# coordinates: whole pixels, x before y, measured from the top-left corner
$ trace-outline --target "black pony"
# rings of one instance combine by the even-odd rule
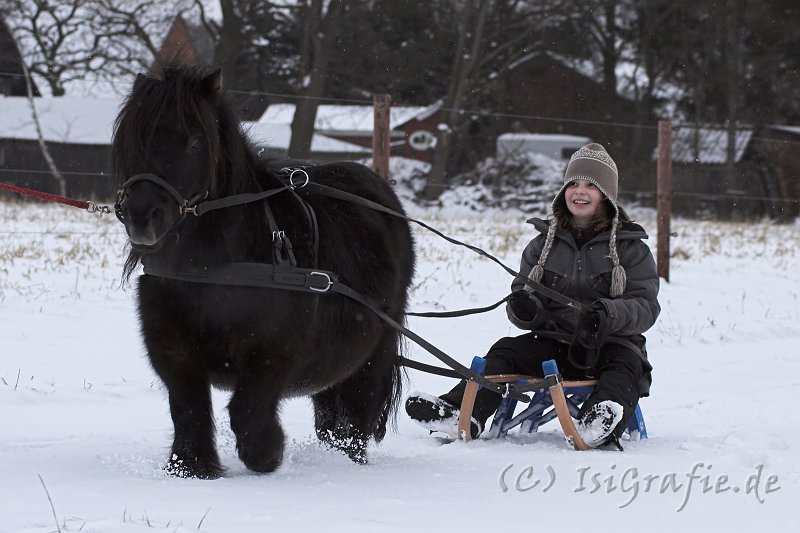
[[[370,439],[381,440],[401,394],[401,374],[395,363],[401,344],[400,336],[369,309],[342,295],[190,281],[170,275],[179,271],[212,272],[233,264],[290,264],[335,272],[343,283],[370,299],[395,321],[402,323],[414,266],[413,241],[406,221],[358,204],[313,193],[307,188],[286,189],[287,176],[254,154],[221,91],[219,71],[206,76],[196,68],[166,64],[138,77],[116,121],[112,151],[113,173],[122,184],[116,207],[131,242],[124,275],[127,279],[141,261],[146,273],[139,278],[137,298],[141,329],[152,366],[167,388],[175,435],[166,471],[176,475],[214,479],[222,473],[216,449],[210,391],[211,385],[233,391],[228,407],[239,456],[249,470],[271,472],[281,463],[285,439],[277,416],[283,398],[312,394],[317,437],[360,463],[366,462],[365,449]],[[306,169],[311,181],[354,194],[402,213],[401,204],[387,183],[364,166],[339,162]],[[281,191],[263,200],[216,209],[195,217],[193,205],[212,205],[215,200],[272,190]],[[305,174],[294,176],[296,184],[303,185]]]

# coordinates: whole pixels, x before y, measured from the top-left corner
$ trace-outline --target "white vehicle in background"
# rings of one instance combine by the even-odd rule
[[[543,154],[556,160],[568,160],[572,153],[582,146],[591,142],[590,138],[586,137],[562,134],[507,133],[506,133],[498,136],[496,144],[497,159],[504,159],[528,152]]]

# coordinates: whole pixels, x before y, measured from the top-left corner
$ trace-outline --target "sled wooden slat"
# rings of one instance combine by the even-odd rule
[[[473,381],[467,383],[459,414],[458,425],[458,436],[466,442],[472,441],[471,432],[471,418],[475,400],[479,387],[477,382]]]
[[[528,385],[541,385],[541,389],[548,389],[552,399],[554,408],[565,436],[570,437],[576,450],[586,450],[590,449],[582,440],[575,427],[564,393],[564,388],[593,386],[598,382],[594,380],[585,380],[565,381],[558,383],[552,387],[547,387],[545,379],[519,374],[501,374],[486,376],[486,379],[496,383],[522,382]],[[458,433],[460,438],[467,442],[471,441],[470,423],[476,397],[479,387],[475,381],[468,381],[460,408],[458,423]]]
[[[555,410],[563,432],[567,438],[571,439],[574,449],[583,451],[590,449],[584,442],[580,436],[575,426],[564,395],[563,384],[559,382],[549,388],[550,395],[553,402],[553,406]]]
[[[472,441],[470,427],[470,423],[475,400],[479,387],[476,381],[467,382],[465,391],[460,408],[458,422],[458,436],[466,442]],[[486,376],[486,379],[496,383],[505,383],[526,380],[526,383],[534,383],[540,380],[544,385],[544,380],[518,374],[502,374],[496,375]]]

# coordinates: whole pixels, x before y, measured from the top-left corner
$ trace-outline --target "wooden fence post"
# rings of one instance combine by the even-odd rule
[[[658,121],[658,145],[657,186],[656,194],[657,202],[657,274],[668,283],[669,279],[670,239],[672,187],[672,126],[670,121]]]
[[[391,131],[390,120],[391,94],[374,94],[374,122],[372,144],[373,170],[385,180],[390,181],[389,172],[390,144],[390,135]]]

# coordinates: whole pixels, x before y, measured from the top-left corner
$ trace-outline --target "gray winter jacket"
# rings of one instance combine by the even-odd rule
[[[544,267],[545,271],[541,283],[569,297],[587,304],[600,301],[608,314],[608,342],[625,345],[639,352],[645,360],[645,371],[651,370],[646,355],[644,333],[654,324],[660,312],[658,300],[659,281],[653,256],[648,247],[642,240],[648,237],[642,226],[631,223],[624,223],[617,233],[617,246],[620,262],[626,272],[627,280],[625,290],[621,297],[611,298],[610,293],[612,261],[609,257],[610,230],[605,231],[586,243],[578,251],[573,235],[559,228],[556,233],[554,242]],[[519,272],[526,277],[538,261],[548,229],[548,223],[540,219],[529,220],[541,233],[529,243],[523,252]],[[545,297],[539,297],[545,308],[572,323],[576,321],[575,310]],[[575,333],[549,320],[544,326],[539,327],[538,331],[542,336],[560,338]],[[532,323],[518,319],[507,305],[507,311],[510,321],[520,329],[531,329]],[[524,288],[524,280],[515,277],[511,287],[512,291]]]

